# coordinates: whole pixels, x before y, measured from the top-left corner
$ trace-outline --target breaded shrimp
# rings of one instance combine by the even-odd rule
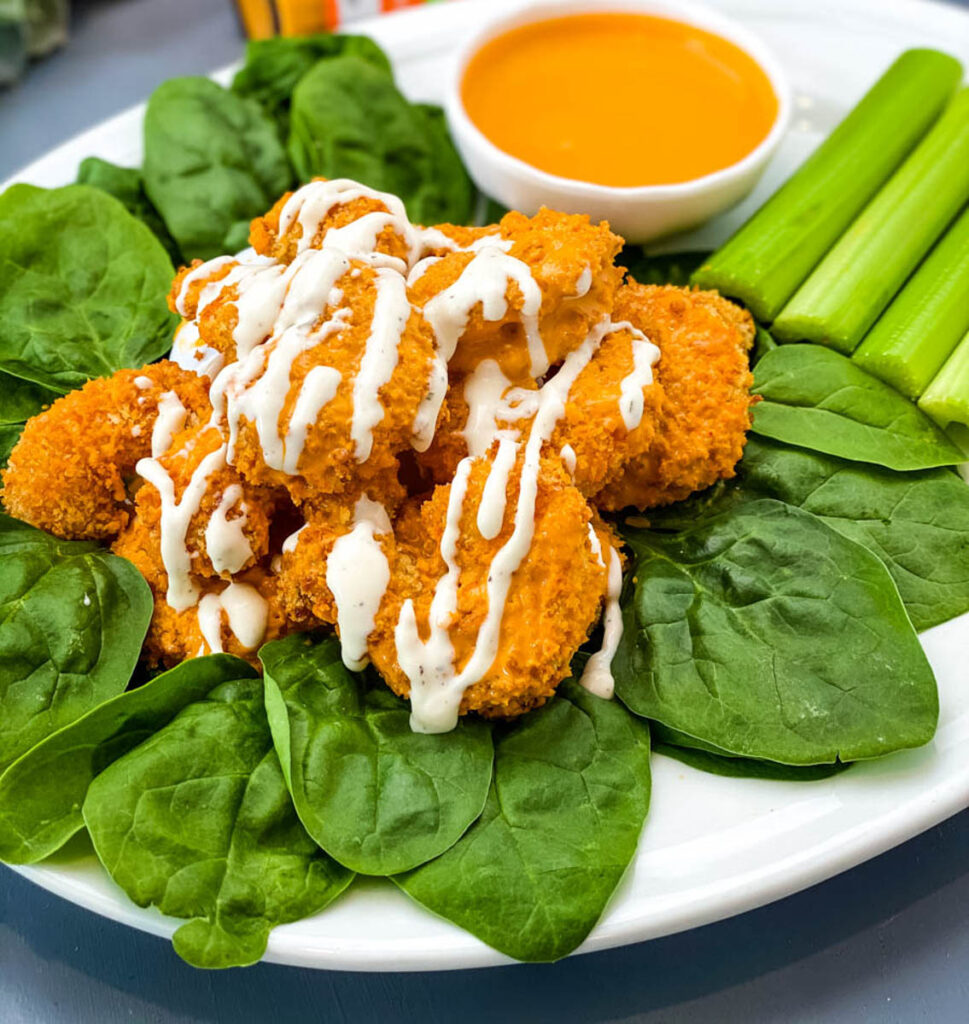
[[[605,486],[594,500],[600,510],[617,510],[630,505],[643,509],[672,503],[732,475],[742,454],[750,419],[752,377],[747,356],[754,337],[754,324],[749,314],[714,292],[690,290],[669,286],[645,286],[631,282],[618,292],[613,318],[629,321],[660,347],[660,359],[655,369],[664,397],[655,426],[655,437],[648,450],[631,458],[619,476]]]
[[[623,272],[612,263],[623,241],[603,223],[594,226],[586,216],[561,214],[544,208],[533,218],[512,211],[498,225],[500,238],[474,252],[460,251],[426,263],[420,275],[411,274],[414,298],[433,327],[454,375],[471,374],[484,357],[494,359],[510,382],[519,383],[539,377],[583,342],[593,325],[609,314]],[[491,285],[497,279],[505,284],[501,292],[492,294]]]
[[[4,472],[3,502],[10,514],[65,539],[112,539],[124,528],[133,508],[126,485],[139,459],[150,455],[161,402],[182,404],[187,425],[208,417],[210,406],[207,387],[204,381],[167,360],[136,370],[120,370],[111,377],[92,380],[82,388],[55,401],[48,410],[29,420]]]
[[[449,570],[441,551],[454,486],[466,489],[461,505],[453,559],[459,570],[456,585],[456,607],[449,619],[448,635],[456,671],[465,667],[482,637],[478,635],[489,614],[501,616],[496,655],[479,680],[465,689],[459,711],[475,711],[492,718],[518,715],[545,702],[569,673],[571,659],[594,623],[606,588],[606,572],[590,541],[591,511],[557,459],[543,460],[539,471],[532,540],[513,575],[503,609],[489,609],[489,580],[495,571],[495,556],[513,537],[523,462],[520,457],[507,479],[500,530],[492,535],[494,507],[481,509],[496,497],[484,490],[495,463],[482,457],[465,464],[467,479],[437,488],[428,502],[406,504],[395,524],[395,557],[391,578],[370,639],[369,652],[375,666],[393,690],[403,696],[411,696],[411,682],[402,665],[397,628],[406,602],[411,602],[422,640],[428,639],[428,618],[436,587]]]

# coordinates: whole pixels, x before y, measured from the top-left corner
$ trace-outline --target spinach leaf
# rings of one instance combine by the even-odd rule
[[[172,264],[157,239],[114,198],[82,184],[47,190],[28,185],[14,185],[0,196],[0,370],[62,393],[82,385],[88,378],[110,374],[122,367],[138,367],[163,355],[170,346],[176,318],[168,311],[166,299],[173,273]]]
[[[479,720],[463,719],[455,730],[445,735],[424,735],[410,731],[408,706],[371,673],[356,675],[342,665],[339,642],[332,637],[315,643],[303,634],[265,645],[259,654],[265,668],[266,704],[274,739],[300,820],[318,844],[339,862],[360,873],[375,875],[394,874],[418,866],[450,848],[482,812],[491,779],[493,751],[489,726]]]
[[[473,192],[440,117],[406,101],[386,72],[355,56],[343,56],[319,61],[298,83],[293,95],[288,152],[299,179],[348,177],[401,197],[412,220],[433,223],[436,219],[468,224],[473,213]]]
[[[626,267],[629,274],[639,283],[643,284],[689,286],[691,276],[710,254],[708,250],[653,254],[648,254],[642,246],[626,245],[617,259],[618,264]]]
[[[82,813],[98,856],[110,874],[138,906],[154,905],[164,914],[189,919],[174,935],[175,951],[192,965],[211,968],[248,965],[262,958],[271,928],[318,912],[347,887],[353,876],[316,847],[296,818],[275,753],[263,706],[262,685],[258,679],[241,679],[218,685],[205,699],[187,705],[170,723],[108,767],[91,782]]]
[[[650,800],[649,731],[615,702],[600,700],[568,680],[550,703],[495,733],[495,778],[482,816],[448,853],[394,880],[414,900],[464,928],[503,953],[525,961],[551,961],[566,955],[584,940],[601,915],[635,851]]]
[[[758,324],[755,327],[755,336],[753,349],[751,353],[751,364],[755,365],[769,352],[777,348],[778,344],[767,330]]]
[[[114,697],[34,746],[0,775],[0,859],[10,863],[35,863],[54,852],[84,826],[81,809],[90,782],[109,765],[163,727],[186,705],[201,699],[219,684],[236,679],[254,678],[258,673],[245,662],[227,655],[214,655],[189,660],[134,689]]]
[[[121,202],[125,209],[149,228],[165,249],[175,266],[181,262],[181,253],[157,211],[148,198],[144,190],[142,173],[139,169],[123,167],[97,157],[88,157],[81,161],[78,170],[77,183],[90,185],[113,196]]]
[[[875,555],[802,510],[763,498],[703,518],[676,535],[627,528],[623,534],[636,556],[623,593],[624,635],[613,666],[618,696],[636,713],[735,755],[798,766],[870,758],[926,743],[934,734],[938,713],[938,697],[932,671],[887,570]]]
[[[874,552],[884,562],[892,576],[916,630],[923,630],[969,611],[969,488],[955,472],[940,468],[902,474],[876,466],[854,463],[756,438],[749,439],[740,468],[744,488],[798,506],[823,519],[830,526]]]
[[[916,405],[884,383],[864,371],[844,355],[822,346],[800,344],[780,346],[766,353],[756,364],[754,392],[763,398],[753,409],[753,431],[759,435],[850,460],[873,463],[897,470],[914,470],[957,464],[967,457]]]
[[[839,774],[851,765],[841,763],[801,766],[793,766],[732,756],[725,756],[695,748],[661,743],[657,736],[654,748],[655,753],[669,757],[697,770],[722,777],[787,782],[808,782],[826,779]]]
[[[247,42],[244,66],[234,76],[231,88],[238,95],[255,100],[278,125],[284,139],[288,131],[291,94],[299,81],[320,59],[346,55],[356,56],[392,76],[390,60],[374,41],[364,36],[320,33],[306,36],[280,36]]]
[[[143,577],[130,563],[100,548],[96,543],[64,541],[0,514],[0,772],[43,739],[124,690],[137,661],[152,612],[152,597]]]
[[[0,371],[0,470],[6,466],[10,454],[19,439],[27,419],[37,414],[58,397],[57,394],[32,383]]]
[[[266,211],[290,185],[293,179],[274,124],[258,105],[201,76],[170,79],[156,89],[149,100],[144,120],[144,183],[146,192],[187,260],[211,258],[228,250],[227,237],[243,223]]]

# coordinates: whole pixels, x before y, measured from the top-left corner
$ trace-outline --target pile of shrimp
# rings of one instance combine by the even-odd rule
[[[750,422],[749,350],[755,331],[749,314],[712,292],[637,284],[616,262],[623,242],[606,224],[543,209],[532,218],[513,211],[490,227],[413,226],[397,198],[344,179],[315,181],[283,197],[251,226],[250,249],[179,270],[168,301],[182,319],[170,359],[94,381],[57,401],[28,423],[3,476],[3,501],[11,514],[63,538],[101,540],[138,567],[154,593],[155,611],[144,649],[148,662],[164,665],[219,650],[255,661],[260,644],[295,631],[334,627],[349,668],[372,664],[395,693],[411,699],[415,729],[445,731],[466,711],[501,717],[517,716],[548,699],[601,619],[605,641],[582,677],[591,690],[610,695],[609,665],[621,630],[618,601],[623,561],[620,542],[602,513],[665,506],[734,473]]]

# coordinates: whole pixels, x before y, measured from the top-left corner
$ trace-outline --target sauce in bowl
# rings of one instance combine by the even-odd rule
[[[461,99],[470,121],[499,149],[541,170],[568,179],[616,187],[671,184],[692,180],[738,163],[767,137],[778,115],[778,99],[765,72],[751,56],[730,41],[694,25],[646,14],[607,11],[558,17],[513,28],[484,43],[468,62],[461,83]]]

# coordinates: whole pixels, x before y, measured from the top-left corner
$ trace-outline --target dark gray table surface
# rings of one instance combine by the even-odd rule
[[[969,812],[965,812],[893,851],[821,885],[757,911],[676,936],[545,966],[523,966],[455,973],[366,975],[261,965],[246,971],[198,972],[180,962],[167,943],[99,918],[43,891],[0,866],[0,1024],[105,1024],[125,1020],[142,1022],[263,1021],[391,1022],[488,1021],[570,1024],[581,1022],[880,1021],[965,1022],[969,1015]],[[71,46],[33,68],[23,84],[0,94],[0,179],[81,129],[145,98],[156,84],[174,75],[206,72],[238,57],[242,41],[228,0],[104,0],[76,4]]]

